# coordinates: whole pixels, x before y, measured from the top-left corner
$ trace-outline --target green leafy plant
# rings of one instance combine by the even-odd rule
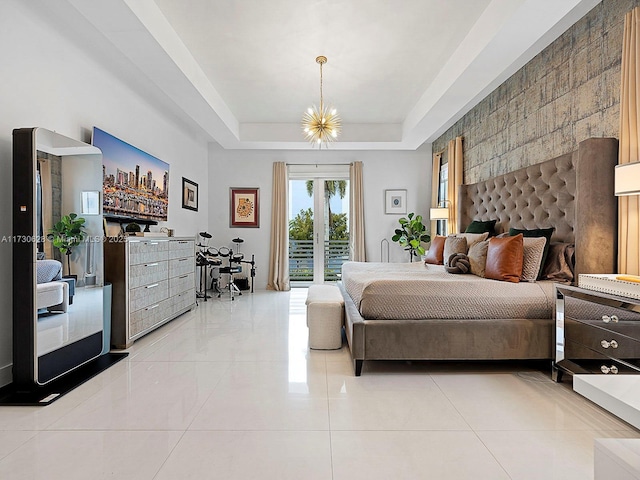
[[[392,238],[392,241],[399,243],[404,249],[410,253],[411,262],[415,255],[417,257],[425,253],[425,249],[421,246],[421,242],[430,242],[430,235],[426,233],[426,226],[422,223],[423,217],[420,215],[415,215],[413,212],[408,214],[407,218],[403,217],[399,219],[400,228],[395,229],[395,233]]]
[[[56,247],[62,254],[67,256],[67,270],[69,274],[71,273],[70,264],[70,258],[73,248],[77,247],[86,238],[87,234],[84,225],[86,220],[74,213],[71,213],[62,217],[60,221],[56,223],[47,235],[47,238],[52,241],[54,247]]]

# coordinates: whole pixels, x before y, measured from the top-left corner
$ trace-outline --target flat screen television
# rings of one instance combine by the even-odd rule
[[[94,126],[92,138],[92,144],[102,150],[103,160],[103,210],[106,217],[118,217],[126,219],[152,221],[167,221],[168,213],[169,185],[169,164],[137,148]]]

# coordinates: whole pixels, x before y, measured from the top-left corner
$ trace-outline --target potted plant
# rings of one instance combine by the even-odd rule
[[[399,219],[400,228],[396,229],[391,241],[398,242],[406,250],[410,252],[410,260],[412,263],[414,255],[415,257],[425,254],[425,249],[421,246],[421,242],[430,242],[430,235],[425,232],[426,228],[422,221],[423,217],[420,215],[415,216],[413,212],[408,214],[408,218],[403,217]]]
[[[72,249],[79,245],[86,238],[87,234],[84,225],[85,219],[74,213],[63,216],[59,222],[57,222],[49,232],[47,238],[53,242],[53,246],[57,248],[61,253],[67,256],[67,270],[69,275],[71,275],[70,262],[70,256],[72,253]]]

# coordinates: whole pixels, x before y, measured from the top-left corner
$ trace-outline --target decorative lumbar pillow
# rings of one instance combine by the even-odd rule
[[[470,247],[467,255],[469,259],[470,265],[470,270],[472,274],[482,277],[485,277],[485,270],[487,258],[487,252],[489,241],[490,240],[486,240],[475,244]]]
[[[523,238],[523,265],[521,277],[521,280],[531,282],[535,281],[538,277],[545,248],[547,244],[547,238],[542,237]]]
[[[487,232],[491,235],[493,234],[496,222],[496,220],[483,221],[473,220],[470,225],[466,228],[465,233],[482,233]]]
[[[547,240],[544,251],[538,271],[537,278],[541,278],[542,270],[546,260],[548,253],[549,246],[551,242],[551,237],[554,230],[554,226],[549,228],[529,229],[521,229],[509,228],[509,235],[514,236],[519,234],[523,234],[523,236],[528,238],[535,237],[543,237]]]
[[[453,253],[449,258],[445,267],[446,271],[450,273],[457,274],[464,274],[470,272],[470,264],[469,259],[466,254],[460,253]]]
[[[466,238],[467,242],[467,249],[468,249],[475,244],[486,240],[489,236],[489,232],[485,232],[483,233],[461,233],[454,235],[457,237],[462,237]]]
[[[487,258],[485,272],[485,277],[491,279],[519,283],[522,272],[523,260],[523,237],[521,234],[515,236],[503,238],[494,238],[490,239],[487,251]]]
[[[458,253],[467,254],[467,240],[463,237],[459,237],[451,235],[446,238],[444,245],[443,259],[446,260],[445,266],[449,265],[448,262],[449,258],[454,254]]]
[[[444,249],[445,241],[446,237],[442,236],[436,236],[431,240],[431,244],[429,250],[426,255],[425,259],[425,263],[430,264],[442,265],[444,257]]]

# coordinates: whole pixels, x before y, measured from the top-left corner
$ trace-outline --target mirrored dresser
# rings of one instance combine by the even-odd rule
[[[640,300],[608,294],[573,286],[557,285],[556,290],[555,331],[555,355],[552,374],[554,380],[561,381],[564,373],[573,374],[573,390],[640,429],[640,355]]]

